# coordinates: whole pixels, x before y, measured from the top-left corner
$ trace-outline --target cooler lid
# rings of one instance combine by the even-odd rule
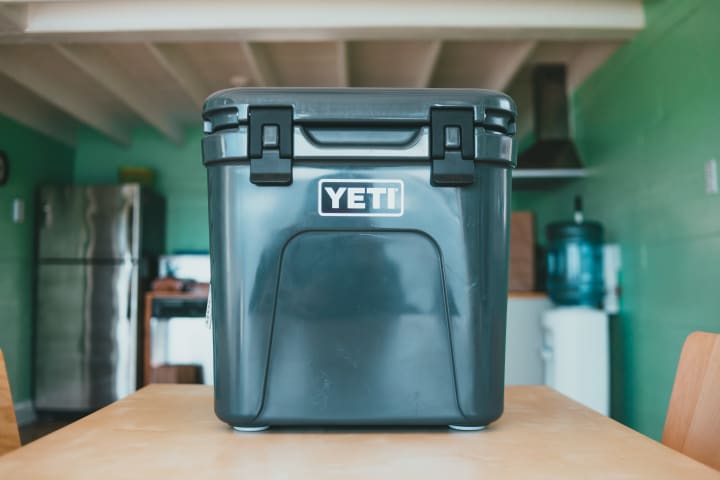
[[[322,89],[316,88],[282,89],[238,88],[217,92],[206,100],[203,115],[204,122],[203,159],[206,166],[215,163],[250,159],[251,165],[251,182],[259,184],[289,184],[292,180],[292,161],[307,159],[402,161],[430,160],[432,164],[432,182],[437,185],[459,185],[472,183],[474,179],[474,161],[492,162],[509,167],[515,167],[517,155],[513,138],[516,132],[516,108],[509,96],[494,91],[471,89]]]
[[[508,134],[515,134],[516,108],[511,98],[499,92],[477,89],[416,89],[338,88],[333,89],[313,88],[283,88],[279,89],[253,88],[237,88],[219,91],[208,97],[204,106],[205,132],[208,133],[227,126],[230,121],[237,125],[248,122],[249,107],[292,107],[294,122],[300,124],[327,123],[354,124],[360,123],[402,125],[427,125],[430,121],[431,108],[438,107],[467,108],[472,110],[474,123]],[[226,109],[235,110],[231,118],[220,113]]]

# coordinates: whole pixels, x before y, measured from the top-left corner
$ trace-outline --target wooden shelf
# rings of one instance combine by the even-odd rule
[[[582,168],[554,169],[549,168],[541,169],[523,169],[521,168],[512,170],[513,186],[514,190],[545,190],[555,188],[565,183],[587,177],[587,171]]]
[[[143,339],[142,337],[143,350],[141,362],[142,368],[142,380],[141,385],[148,385],[152,377],[152,371],[150,349],[151,342],[150,339],[150,325],[153,314],[152,304],[154,300],[163,298],[184,299],[207,300],[208,296],[208,292],[204,291],[183,292],[169,291],[150,291],[145,294],[144,305],[144,311],[142,331]]]

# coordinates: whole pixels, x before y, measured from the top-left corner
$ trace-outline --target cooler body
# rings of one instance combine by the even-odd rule
[[[245,89],[220,92],[206,102],[203,153],[208,172],[212,285],[212,313],[215,360],[215,411],[222,420],[238,428],[274,425],[433,425],[484,426],[502,415],[507,291],[509,198],[514,157],[514,106],[506,96],[484,91],[263,90]],[[275,114],[292,112],[289,126]],[[260,157],[252,139],[259,130]],[[283,140],[290,141],[290,152],[283,152]],[[256,104],[262,113],[252,117]]]

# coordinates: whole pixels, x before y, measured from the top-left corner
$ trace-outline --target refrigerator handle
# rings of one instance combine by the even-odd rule
[[[41,209],[39,211],[39,224],[41,228],[45,228],[51,226],[53,222],[52,208],[52,204],[49,202],[44,202]]]
[[[127,307],[126,318],[129,323],[132,323],[136,315],[137,309],[137,282],[135,281],[136,273],[138,267],[131,263],[130,265],[128,278],[127,299]]]
[[[126,244],[130,258],[134,257],[133,251],[134,247],[135,227],[135,212],[134,203],[130,202],[126,211],[126,222],[127,226],[126,231],[127,233]]]

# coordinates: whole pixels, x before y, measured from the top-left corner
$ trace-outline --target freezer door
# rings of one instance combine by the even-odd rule
[[[139,252],[139,223],[140,189],[138,185],[80,187],[62,186],[44,187],[40,189],[39,198],[41,216],[39,220],[38,259],[42,260],[94,260],[138,258]]]
[[[130,262],[114,265],[97,265],[39,264],[38,272],[35,395],[35,405],[38,410],[53,411],[86,411],[102,407],[134,391],[136,382],[137,304],[137,267]]]

